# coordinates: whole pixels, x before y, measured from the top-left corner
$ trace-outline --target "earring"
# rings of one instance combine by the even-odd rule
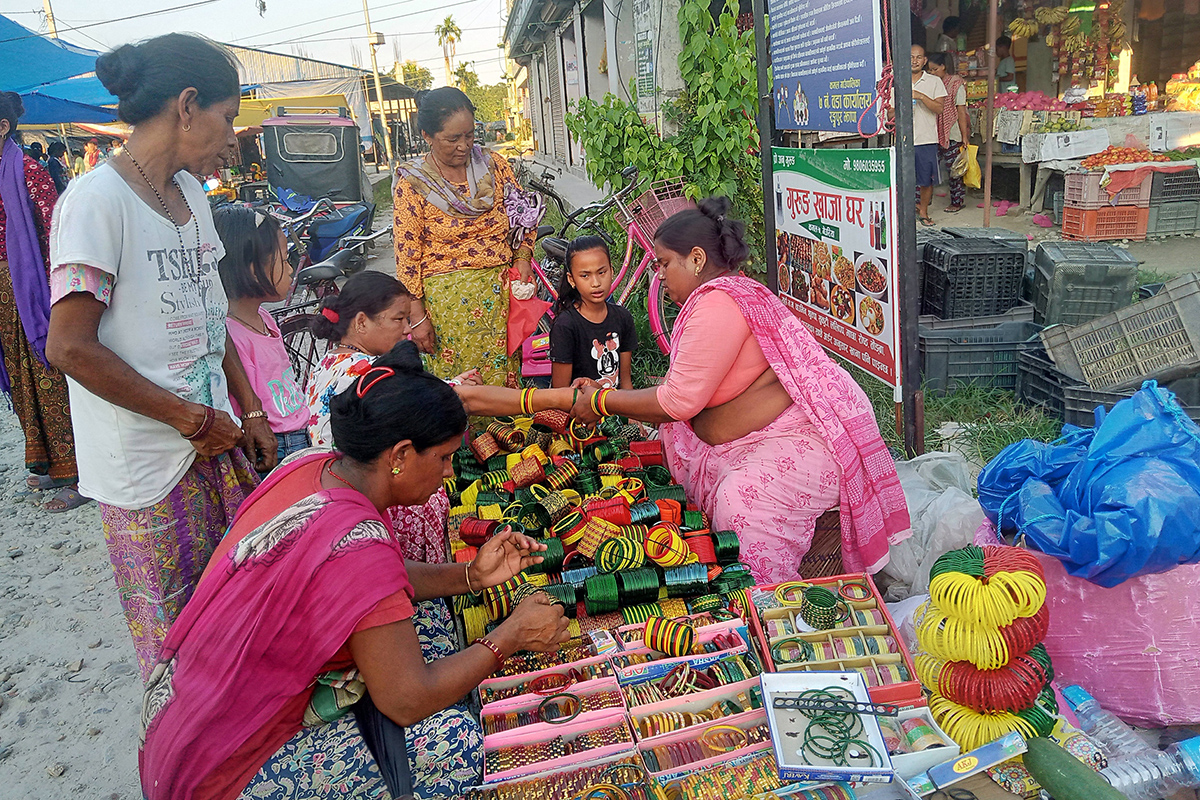
[[[392,475],[398,475],[402,472],[401,471],[399,467],[393,467],[391,470]]]
[[[185,132],[190,132],[191,128],[190,124],[183,126],[182,130]]]
[[[702,270],[702,266],[700,264],[696,264],[695,267],[694,272],[695,276],[699,276]]]

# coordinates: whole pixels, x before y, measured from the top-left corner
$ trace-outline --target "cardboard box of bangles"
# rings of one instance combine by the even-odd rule
[[[871,577],[864,572],[757,587],[750,590],[752,611],[750,622],[766,672],[821,671],[852,670],[863,674],[873,701],[906,707],[926,705],[911,657]],[[830,590],[836,601],[835,614],[822,624],[834,624],[821,630],[805,620],[804,602],[807,591],[813,587]]]
[[[789,673],[765,673],[760,676],[764,708],[779,769],[779,778],[784,781],[832,781],[886,783],[893,780],[894,769],[879,722],[873,714],[846,710],[843,704],[872,703],[865,681],[858,672],[793,672]],[[831,707],[821,708],[798,707],[812,703],[829,703]]]

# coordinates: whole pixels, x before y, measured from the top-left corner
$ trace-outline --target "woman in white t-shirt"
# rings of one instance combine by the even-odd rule
[[[236,65],[230,53],[201,37],[171,34],[101,55],[96,64],[97,78],[120,100],[118,116],[135,129],[122,153],[72,183],[56,210],[51,246],[51,317],[46,356],[68,376],[81,492],[99,502],[110,557],[144,680],[152,673],[167,631],[189,597],[240,504],[257,484],[256,470],[274,466],[277,443],[226,330],[227,301],[216,266],[223,253],[202,186],[193,175],[214,174],[236,143],[232,123],[239,110],[240,87]],[[231,416],[230,393],[243,411],[240,423]]]

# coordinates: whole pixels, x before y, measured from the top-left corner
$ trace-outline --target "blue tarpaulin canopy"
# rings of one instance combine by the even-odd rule
[[[93,72],[98,52],[74,46],[60,40],[44,36],[0,15],[0,66],[0,91],[27,92],[42,85]]]
[[[26,112],[19,121],[23,125],[49,125],[83,123],[109,123],[117,121],[117,115],[108,109],[41,94],[39,91],[20,95]]]
[[[40,94],[74,102],[94,106],[115,106],[118,102],[118,98],[109,93],[94,74],[87,74],[38,86],[35,90]]]

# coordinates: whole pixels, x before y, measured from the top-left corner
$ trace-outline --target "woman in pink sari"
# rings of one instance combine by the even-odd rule
[[[824,352],[803,324],[764,286],[738,273],[748,254],[742,222],[726,218],[729,201],[717,196],[667,219],[654,234],[657,265],[672,300],[682,306],[672,337],[671,364],[665,383],[657,388],[628,391],[603,390],[593,406],[593,391],[578,400],[573,413],[584,421],[597,419],[593,409],[658,424],[672,474],[685,486],[688,496],[710,516],[713,530],[735,530],[741,542],[741,559],[760,583],[794,580],[813,539],[816,519],[832,507],[841,509],[842,561],[848,571],[879,571],[888,561],[888,546],[910,536],[908,512],[891,457],[880,436],[872,409],[860,386]]]
[[[441,741],[442,761],[473,760],[475,771],[425,794],[420,763],[410,765],[401,731],[398,750],[374,731],[413,724],[455,704],[514,652],[551,650],[568,637],[566,619],[544,592],[524,599],[505,622],[464,650],[426,664],[412,619],[414,602],[493,587],[539,561],[544,546],[508,530],[490,539],[468,565],[405,561],[387,509],[422,504],[441,486],[467,423],[466,411],[450,386],[423,370],[415,346],[407,341],[379,359],[331,402],[331,426],[341,452],[300,455],[276,470],[243,504],[187,605],[169,632],[145,693],[140,770],[146,800],[255,800],[370,798],[414,792],[419,796],[457,796],[479,780],[479,737],[464,732]],[[364,713],[355,701],[367,693],[377,712]]]

